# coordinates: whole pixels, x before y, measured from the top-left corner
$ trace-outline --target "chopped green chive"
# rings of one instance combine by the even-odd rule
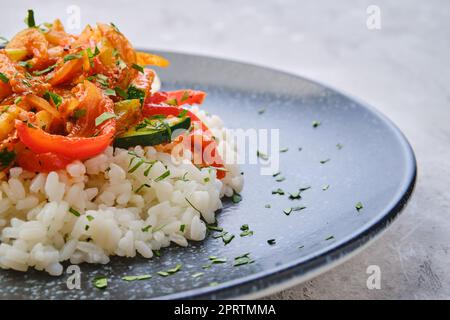
[[[326,160],[321,160],[320,163],[323,164],[324,164],[330,161],[332,159],[324,159]]]
[[[87,111],[86,109],[77,109],[73,112],[73,116],[76,120],[86,115]]]
[[[212,264],[220,264],[225,263],[227,262],[227,258],[219,258],[215,256],[210,256],[209,259],[210,260]]]
[[[0,80],[5,83],[8,83],[9,81],[9,79],[5,74],[0,72]]]
[[[174,274],[181,270],[182,264],[177,264],[175,267],[166,271],[160,271],[157,273],[161,276],[166,277],[170,275]]]
[[[263,108],[258,110],[258,114],[261,115],[265,113],[266,112],[266,108]]]
[[[147,232],[153,227],[150,225],[148,225],[144,227],[140,230],[143,232]]]
[[[116,91],[113,89],[107,88],[109,89],[105,89],[104,92],[104,94],[108,96],[116,96]]]
[[[246,253],[246,254],[239,256],[234,259],[233,266],[239,266],[253,263],[254,261],[249,257],[250,253]]]
[[[34,11],[30,9],[27,12],[27,17],[25,18],[25,22],[29,28],[37,27],[36,26],[34,15]]]
[[[330,185],[329,184],[325,184],[327,185],[322,186],[322,190],[325,191],[329,189]]]
[[[292,208],[287,208],[283,209],[283,211],[286,215],[290,215],[291,211],[292,213]]]
[[[202,272],[198,272],[193,274],[192,273],[192,278],[197,278],[205,274]]]
[[[74,216],[79,217],[80,217],[81,214],[78,211],[71,207],[70,209],[69,207],[69,212],[73,214]]]
[[[263,153],[258,150],[257,151],[257,157],[258,157],[264,160],[269,160],[269,159],[268,155],[267,155]]]
[[[146,280],[152,278],[152,276],[150,275],[139,275],[135,276],[126,276],[122,277],[122,280],[127,281],[137,281]]]
[[[285,194],[284,190],[283,190],[280,188],[277,189],[272,191],[272,194],[284,195]]]
[[[137,64],[133,63],[132,66],[132,68],[142,73],[144,73],[144,68],[141,66]]]
[[[283,148],[279,150],[280,153],[284,153],[288,151],[290,149],[286,147],[287,148]]]
[[[232,196],[232,202],[236,204],[237,203],[241,202],[242,200],[242,196],[239,194],[235,192],[234,192]]]
[[[312,125],[314,129],[315,128],[316,128],[321,125],[321,122],[319,121],[313,121]]]
[[[359,211],[362,209],[363,209],[363,204],[360,202],[358,202],[355,206],[356,210]]]
[[[266,208],[271,208],[271,205],[270,204],[266,204],[265,207]]]
[[[73,60],[82,58],[82,53],[77,53],[75,54],[69,54],[65,56],[64,55],[63,61],[66,62]]]
[[[226,234],[222,236],[222,239],[225,245],[229,244],[235,237],[233,234]]]
[[[55,106],[57,110],[62,103],[62,97],[55,93],[48,91],[46,91],[43,96],[46,100],[50,102],[50,101],[53,102],[54,106]]]
[[[271,239],[267,240],[267,243],[270,245],[275,245],[276,244],[276,240],[274,239]]]
[[[39,71],[35,71],[34,70],[33,75],[38,76],[40,76],[49,72],[53,70],[57,65],[58,64],[53,64],[55,65],[50,66],[45,69]]]
[[[95,119],[95,126],[99,126],[100,125],[106,121],[110,119],[114,118],[117,116],[113,113],[109,112],[104,112]]]
[[[216,231],[220,232],[224,230],[222,229],[224,228],[213,225],[207,225],[207,229],[212,231]]]
[[[329,236],[329,237],[324,240],[326,241],[333,240],[336,238],[333,236]]]
[[[170,174],[170,170],[168,170],[165,172],[157,178],[156,177],[155,182],[158,182],[163,180],[169,176]]]
[[[343,145],[339,143],[337,145],[336,143],[336,147],[339,151],[340,150],[343,148]]]
[[[180,232],[184,232],[185,230],[186,225],[184,224],[180,225],[180,229],[179,227]]]
[[[91,215],[87,215],[86,217],[89,222],[93,221],[94,219],[95,218]]]
[[[108,280],[106,276],[101,276],[93,279],[93,284],[96,288],[100,289],[104,289],[106,288],[108,284]]]
[[[287,179],[283,176],[280,176],[276,178],[275,181],[277,182],[281,182]]]

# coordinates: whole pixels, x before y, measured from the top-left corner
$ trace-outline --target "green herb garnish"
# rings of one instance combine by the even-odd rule
[[[157,178],[156,177],[155,182],[158,182],[163,180],[169,176],[170,174],[170,170],[168,170],[162,174]]]
[[[110,119],[114,118],[117,116],[113,113],[109,112],[104,112],[95,119],[95,126],[99,126],[100,125],[106,121]]]
[[[62,97],[55,93],[48,91],[46,91],[43,96],[46,100],[50,102],[50,101],[53,102],[53,103],[57,110],[62,103]]]
[[[312,125],[314,129],[315,128],[316,128],[321,125],[321,122],[319,121],[313,121]]]
[[[71,207],[69,208],[69,212],[73,214],[74,216],[79,217],[80,217],[81,214],[75,209]]]
[[[185,230],[186,225],[185,224],[181,224],[183,225],[180,225],[179,231],[183,233]]]
[[[324,164],[330,161],[332,159],[324,159],[326,160],[321,160],[320,163],[323,164]]]
[[[38,76],[45,74],[53,70],[57,65],[58,64],[53,64],[55,65],[50,66],[45,69],[39,71],[35,71],[34,70],[33,75]]]
[[[65,56],[64,55],[63,61],[66,62],[73,60],[82,58],[82,53],[77,53],[75,54],[69,54]]]
[[[152,278],[152,276],[150,275],[139,275],[135,276],[126,276],[122,277],[122,280],[127,281],[137,281],[146,280]]]
[[[267,240],[267,243],[270,245],[275,245],[276,244],[276,240],[274,239],[271,239]]]
[[[76,120],[86,115],[87,111],[86,109],[77,109],[73,112],[73,116]]]
[[[291,211],[292,213],[292,208],[287,208],[283,209],[283,211],[286,215],[290,215]]]
[[[9,81],[9,79],[5,74],[0,72],[0,80],[5,83],[8,83]]]
[[[284,153],[288,151],[290,149],[286,147],[285,148],[281,148],[279,151],[280,153]]]
[[[7,167],[14,161],[15,157],[16,156],[14,151],[9,151],[6,149],[2,149],[4,150],[0,151],[0,160],[1,168],[5,168]]]
[[[29,28],[37,27],[36,26],[34,15],[34,11],[30,9],[27,12],[27,17],[25,18],[25,22]]]
[[[177,273],[180,269],[181,271],[182,264],[177,264],[175,267],[166,271],[160,271],[157,273],[161,276],[166,277],[173,274]]]
[[[106,288],[108,284],[108,280],[106,276],[101,276],[93,279],[93,284],[96,288],[100,289],[104,289]]]
[[[142,73],[144,73],[144,68],[141,66],[137,64],[133,63],[132,66],[132,68]]]
[[[363,209],[363,204],[360,202],[358,202],[355,206],[356,210],[359,211],[362,209]]]
[[[268,155],[265,154],[258,150],[257,151],[257,157],[258,157],[264,160],[269,160],[269,159]]]
[[[234,192],[232,196],[232,202],[236,204],[237,203],[241,202],[242,200],[242,196],[239,194],[235,192]]]
[[[245,253],[247,254],[244,254],[235,258],[233,264],[234,267],[239,266],[247,264],[250,264],[254,262],[254,260],[253,260],[249,257],[250,253]]]
[[[283,190],[280,188],[277,189],[272,191],[272,194],[284,195],[285,194],[284,190]]]
[[[330,185],[329,184],[325,184],[327,185],[322,186],[322,190],[325,191],[329,189]]]
[[[116,96],[116,91],[113,89],[107,88],[109,89],[105,89],[104,92],[104,94],[108,96]]]

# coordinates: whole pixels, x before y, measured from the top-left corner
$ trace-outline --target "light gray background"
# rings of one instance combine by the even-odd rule
[[[406,210],[381,238],[362,253],[338,267],[304,284],[268,297],[274,299],[390,299],[394,298],[411,299],[450,298],[450,190],[450,2],[445,0],[363,1],[308,1],[288,0],[260,1],[228,0],[224,1],[202,0],[182,1],[160,0],[106,1],[102,0],[64,1],[0,1],[1,22],[0,35],[10,37],[20,28],[27,8],[35,8],[37,22],[50,21],[59,16],[66,25],[68,17],[67,10],[70,5],[77,5],[81,10],[81,24],[114,21],[136,46],[167,50],[204,54],[261,64],[318,80],[349,93],[373,105],[393,120],[408,137],[416,153],[419,170],[416,190]],[[381,7],[381,30],[371,31],[366,28],[367,7],[372,4]],[[373,264],[380,266],[382,274],[381,290],[368,290],[366,268]]]

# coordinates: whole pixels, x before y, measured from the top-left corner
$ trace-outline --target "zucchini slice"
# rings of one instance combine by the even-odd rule
[[[173,133],[178,135],[182,133],[180,129],[189,130],[191,123],[191,119],[188,117],[181,118],[175,117],[161,119],[153,118],[145,119],[124,133],[116,137],[114,143],[114,147],[127,148],[138,145],[145,146],[151,146],[171,142],[171,138],[174,138]]]

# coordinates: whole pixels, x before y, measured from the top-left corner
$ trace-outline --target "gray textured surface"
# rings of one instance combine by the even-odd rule
[[[20,1],[0,5],[3,18],[1,33],[7,36],[13,34],[27,7],[34,7],[40,20],[63,16],[68,5],[77,4],[81,7],[82,24],[98,21],[115,21],[136,45],[162,49],[206,54],[262,64],[309,77],[334,86],[358,97],[375,106],[394,121],[407,136],[416,152],[419,169],[418,181],[415,194],[403,214],[381,239],[355,258],[307,283],[274,295],[269,298],[307,299],[332,298],[450,298],[450,274],[447,269],[450,258],[449,180],[450,176],[449,120],[450,116],[450,69],[448,59],[450,55],[450,3],[446,1],[317,1],[305,3],[296,0],[276,1],[192,1],[188,4],[184,1],[48,1],[44,2]],[[380,265],[382,275],[381,290],[367,290],[366,285],[366,267],[372,264]],[[381,30],[369,31],[366,27],[366,7],[372,3],[381,8]]]

